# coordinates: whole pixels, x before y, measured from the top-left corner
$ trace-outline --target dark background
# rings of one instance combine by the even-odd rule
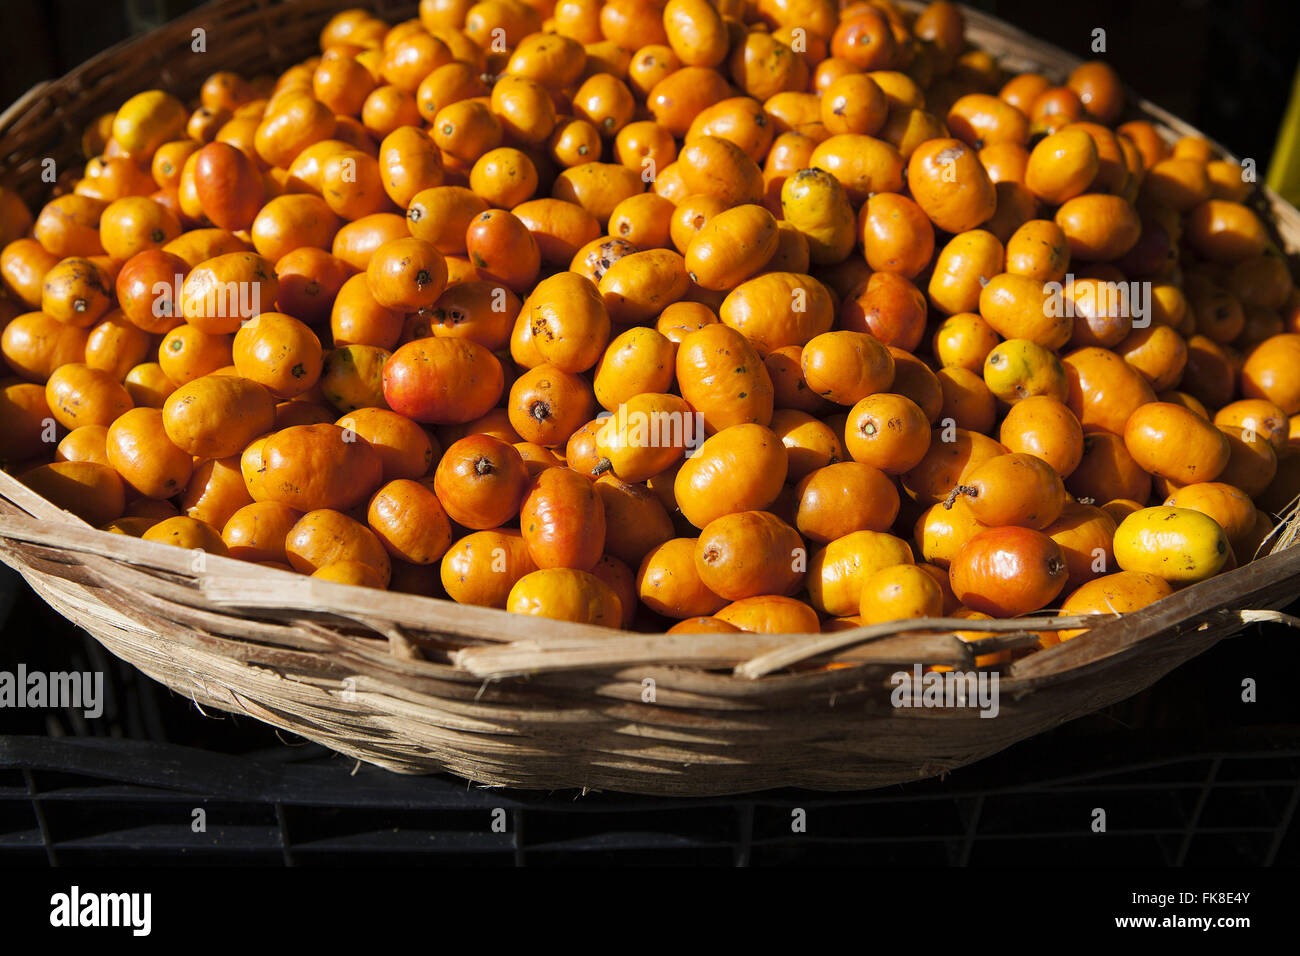
[[[0,711],[0,734],[25,735],[0,741],[0,859],[68,864],[161,861],[299,863],[385,862],[425,854],[454,863],[595,862],[1006,864],[1135,864],[1246,865],[1300,863],[1300,705],[1293,679],[1300,665],[1300,640],[1292,631],[1255,626],[1184,666],[1140,696],[1037,738],[943,780],[863,794],[825,795],[782,792],[741,800],[679,801],[472,790],[452,778],[404,778],[363,767],[247,718],[201,712],[108,655],[87,635],[59,616],[0,565],[0,624],[11,592],[13,605],[0,636],[0,669],[104,670],[111,700],[98,722],[61,712]],[[1083,57],[1095,27],[1107,29],[1108,58],[1137,91],[1266,169],[1300,56],[1300,4],[1291,0],[1063,3],[1015,1],[974,4]],[[57,76],[110,44],[198,5],[183,0],[1,0],[0,13],[0,103],[8,104],[39,79]],[[498,837],[484,833],[486,807],[511,807],[511,832]],[[791,805],[809,809],[811,836],[791,838],[787,823]],[[1113,835],[1100,839],[1087,828],[1090,807],[1107,807]],[[211,833],[196,837],[187,825],[192,806],[209,808]],[[1258,703],[1241,702],[1241,681],[1258,681]]]

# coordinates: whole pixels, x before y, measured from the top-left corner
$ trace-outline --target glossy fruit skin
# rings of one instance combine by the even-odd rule
[[[1097,149],[1093,139],[1083,130],[1072,128],[1052,133],[1037,144],[1030,155],[1024,183],[1037,198],[1051,205],[1059,205],[1083,193],[1091,184],[1099,169]]]
[[[397,479],[383,485],[370,500],[367,511],[367,523],[392,557],[412,564],[427,565],[439,561],[453,542],[453,532],[446,513],[439,499],[427,483],[404,479]]]
[[[1016,338],[1031,341],[1047,349],[1059,349],[1069,341],[1075,324],[1064,305],[1052,300],[1044,284],[1036,279],[1008,272],[992,277],[979,294],[979,312],[990,326],[1006,338]]]
[[[36,457],[47,447],[42,437],[47,434],[50,411],[45,398],[45,390],[41,385],[10,378],[0,379],[0,441],[0,461],[19,461]]]
[[[604,550],[606,531],[605,515],[602,503],[588,479],[569,468],[550,468],[538,474],[529,488],[520,511],[520,528],[532,559],[539,568],[567,568],[588,570],[595,566]]]
[[[366,526],[337,510],[329,509],[319,509],[306,512],[286,534],[285,547],[287,561],[297,572],[310,574],[339,561],[358,561],[373,568],[385,587],[391,575],[391,560],[379,538]]]
[[[289,531],[303,514],[277,502],[253,502],[242,507],[229,517],[222,530],[222,538],[231,557],[249,561],[275,561],[286,562],[285,545]]]
[[[977,373],[982,372],[988,354],[999,344],[1001,338],[982,317],[975,313],[965,312],[949,316],[934,331],[932,339],[932,351],[942,367],[961,367]]]
[[[568,264],[582,247],[601,235],[601,224],[594,215],[581,206],[555,198],[540,198],[527,201],[513,207],[512,212],[526,227],[534,237],[543,263],[563,266]],[[618,208],[639,198],[659,199],[648,194],[638,194],[618,204]],[[615,231],[612,220],[610,230]]]
[[[1001,444],[988,436],[958,428],[944,429],[932,438],[929,449],[919,464],[901,477],[903,488],[920,503],[929,504],[945,500],[954,486],[960,483],[976,466],[1007,451]]]
[[[671,394],[643,393],[632,398],[596,428],[594,436],[595,473],[600,474],[607,470],[625,481],[643,481],[676,465],[688,448],[695,449],[704,441],[705,427],[683,399]]]
[[[1181,406],[1163,402],[1153,402],[1138,407],[1129,418],[1123,432],[1126,447],[1137,463],[1149,473],[1183,484],[1212,481],[1227,467],[1231,450],[1226,436],[1209,421]]]
[[[1155,397],[1151,387],[1141,375],[1118,356],[1104,349],[1089,347],[1068,354],[1062,360],[1066,368],[1069,390],[1067,404],[1087,431],[1099,428],[1122,436],[1129,417],[1139,406],[1153,402]]]
[[[390,408],[416,421],[432,424],[456,424],[473,420],[483,415],[497,403],[504,391],[504,374],[500,361],[491,352],[469,339],[427,338],[410,342],[398,349],[383,367],[383,393]]]
[[[722,301],[718,314],[723,324],[742,333],[760,355],[764,356],[774,349],[792,345],[803,346],[817,336],[830,330],[834,319],[834,305],[830,292],[820,281],[807,274],[781,271],[767,271],[736,286]]]
[[[675,618],[684,619],[711,615],[727,604],[727,600],[709,589],[704,583],[695,564],[696,538],[673,538],[648,551],[641,561],[637,575],[637,593],[642,603],[656,613]]]
[[[193,172],[196,194],[205,216],[217,227],[233,231],[250,229],[265,198],[262,181],[255,164],[245,153],[226,143],[214,142],[201,147],[195,154]]]
[[[1046,461],[1029,454],[1013,453],[992,458],[970,471],[955,491],[967,498],[972,513],[977,520],[990,527],[1017,526],[1042,530],[1057,519],[1065,502],[1065,490],[1061,478]]]
[[[773,407],[773,393],[770,379],[758,353],[743,335],[728,326],[719,324],[707,326],[685,337],[679,345],[676,360],[676,375],[683,397],[697,411],[703,415],[706,427],[710,432],[718,432],[734,425],[748,423],[763,425],[770,423]]]
[[[40,307],[43,277],[60,261],[58,257],[50,253],[34,239],[18,238],[0,248],[0,279],[10,292],[29,307],[35,309]]]
[[[1210,199],[1190,209],[1186,219],[1186,237],[1191,246],[1204,257],[1217,262],[1233,262],[1259,255],[1267,248],[1268,240],[1267,233],[1253,210],[1243,204],[1226,200]]]
[[[104,251],[98,232],[100,218],[108,203],[104,200],[78,195],[63,195],[52,200],[40,211],[33,228],[33,237],[49,252],[57,257],[102,255]]]
[[[88,461],[56,461],[23,472],[17,476],[21,482],[38,494],[97,528],[122,515],[125,505],[125,492],[122,480],[112,467]]]
[[[276,312],[263,312],[242,326],[234,336],[232,357],[234,365],[239,374],[266,387],[279,398],[292,398],[312,388],[319,379],[323,361],[321,346],[316,334],[306,325],[291,316]]]
[[[731,601],[765,594],[792,595],[800,589],[808,555],[797,532],[774,515],[764,511],[747,511],[721,516],[704,527],[696,544],[695,565],[700,578],[709,590]]]
[[[813,554],[808,564],[807,581],[809,600],[821,612],[835,617],[859,612],[862,587],[867,578],[877,570],[902,563],[914,563],[912,552],[906,542],[890,534],[863,530],[835,539]]]
[[[854,460],[874,467],[889,475],[902,474],[916,467],[928,452],[931,441],[930,423],[921,408],[909,398],[894,393],[882,392],[867,397],[856,403],[849,412],[845,430],[845,446]]]
[[[1061,615],[1131,613],[1172,594],[1173,590],[1165,580],[1153,574],[1137,571],[1121,571],[1085,582],[1066,597],[1061,606]],[[1057,631],[1058,640],[1064,641],[1088,633],[1085,629]]]
[[[365,587],[383,590],[388,588],[381,572],[372,565],[353,559],[343,559],[323,566],[310,573],[310,577],[322,580],[359,587]]]
[[[666,633],[675,634],[716,633],[740,633],[743,629],[733,624],[711,616],[697,616],[682,620],[668,629]]]
[[[598,403],[608,411],[614,412],[620,404],[642,393],[662,393],[671,387],[675,374],[676,349],[673,342],[656,330],[635,326],[614,338],[603,352],[595,368],[593,390]]]
[[[471,261],[485,277],[498,279],[515,293],[525,292],[535,279],[540,268],[541,256],[537,243],[522,221],[506,210],[489,210],[478,215],[471,221],[466,233],[466,250]]]
[[[715,619],[731,624],[743,631],[758,633],[819,633],[820,625],[816,611],[806,603],[793,598],[777,595],[762,595],[741,599],[725,606],[714,615]]]
[[[423,428],[406,418],[388,409],[370,407],[353,410],[338,418],[334,424],[354,433],[372,447],[380,457],[384,482],[400,478],[417,479],[427,474],[438,456],[437,442]],[[317,424],[325,422],[302,422],[302,424]],[[294,402],[290,405],[304,405],[304,402]]]
[[[892,193],[879,193],[869,198],[861,207],[858,219],[858,230],[868,265],[875,271],[896,273],[910,279],[914,278],[928,266],[933,255],[935,241],[934,228],[924,211],[912,199]]]
[[[108,462],[133,489],[148,498],[169,498],[183,490],[189,482],[193,468],[193,458],[168,440],[164,427],[162,411],[150,408],[134,408],[121,415],[107,428],[106,447]]]
[[[1114,541],[1115,559],[1123,570],[1153,574],[1176,586],[1203,580],[1218,573],[1228,561],[1231,550],[1223,529],[1211,518],[1197,511],[1169,506],[1158,506],[1137,511],[1123,520],[1117,528]]]
[[[251,233],[254,247],[261,256],[273,261],[301,246],[308,245],[324,248],[330,246],[341,225],[341,220],[320,197],[308,194],[287,194],[272,199],[261,208],[252,224]]]
[[[465,254],[467,231],[475,218],[488,209],[487,203],[464,186],[445,185],[422,190],[411,199],[407,208],[406,221],[412,236],[427,241],[445,255]]]
[[[925,561],[946,569],[960,550],[973,536],[987,528],[974,518],[966,498],[958,496],[950,509],[945,502],[938,502],[932,505],[918,517],[914,526],[912,539],[917,552]]]
[[[1103,503],[1117,498],[1145,502],[1151,493],[1151,476],[1134,460],[1121,436],[1109,432],[1096,431],[1085,433],[1082,459],[1067,481],[1067,489],[1078,498],[1086,498]]]
[[[1113,541],[1116,524],[1108,512],[1098,506],[1067,501],[1058,518],[1042,530],[1062,548],[1068,571],[1066,590],[1073,590],[1085,582],[1113,570],[1116,566],[1113,551]]]
[[[110,464],[107,454],[106,443],[108,429],[101,425],[85,425],[69,431],[56,447],[54,455],[55,460],[64,461],[92,461],[104,464]]]
[[[85,357],[87,365],[106,372],[119,381],[124,380],[128,371],[147,357],[152,343],[150,336],[126,320],[120,310],[114,310],[106,315],[103,320],[90,330],[86,343]]]
[[[205,376],[181,386],[169,395],[163,405],[164,424],[169,439],[185,451],[199,458],[221,458],[240,453],[252,439],[269,431],[274,423],[275,399],[264,387],[242,378],[233,376]]]
[[[714,136],[701,136],[684,144],[678,156],[677,168],[688,191],[692,194],[704,194],[716,196],[729,206],[759,202],[763,194],[762,174],[755,162],[736,143]]]
[[[243,480],[240,459],[236,455],[221,459],[212,459],[196,466],[191,479],[180,497],[179,504],[182,513],[220,530],[238,509],[252,502],[252,498]]]
[[[1241,393],[1247,398],[1265,399],[1272,402],[1289,415],[1300,413],[1300,377],[1295,373],[1297,359],[1300,355],[1300,335],[1289,333],[1275,336],[1262,343],[1251,352],[1241,370]]]
[[[1224,531],[1235,551],[1239,543],[1247,543],[1253,536],[1257,519],[1257,511],[1251,498],[1238,487],[1220,482],[1203,482],[1184,485],[1164,501],[1164,505],[1198,511],[1214,519]]]
[[[955,235],[943,248],[936,259],[927,288],[928,297],[936,309],[949,315],[961,313],[975,312],[979,309],[983,287],[1003,271],[1004,247],[995,235],[983,229],[973,229]]]
[[[596,479],[594,486],[606,516],[606,531],[605,545],[606,557],[615,558],[633,568],[637,566],[646,553],[674,536],[674,523],[661,499],[644,484],[625,482],[611,474],[604,474]]]
[[[188,322],[171,330],[163,337],[156,354],[158,364],[168,378],[176,385],[182,385],[201,377],[215,373],[232,365],[232,337],[228,335],[206,333]]]
[[[124,384],[134,403],[138,406],[157,408],[161,409],[167,397],[177,386],[166,375],[158,362],[139,364],[131,368],[124,378]]]
[[[438,464],[434,474],[433,487],[452,520],[470,529],[485,530],[499,527],[517,515],[530,483],[529,477],[522,458],[514,447],[489,435],[479,434],[465,437],[449,446]]]
[[[822,169],[805,167],[786,179],[780,189],[780,205],[784,220],[791,223],[808,241],[810,260],[815,263],[836,263],[847,257],[855,242],[853,209],[845,189],[834,176]]]
[[[1285,411],[1264,399],[1242,399],[1220,409],[1214,415],[1214,425],[1222,427],[1248,428],[1270,443],[1279,454],[1286,450],[1289,439],[1290,424]]]
[[[680,300],[688,290],[690,282],[683,257],[675,251],[666,249],[652,249],[638,252],[634,251],[619,255],[603,272],[598,281],[598,288],[615,325],[624,326],[647,323],[668,306]],[[621,244],[611,243],[611,251],[622,252]],[[605,243],[597,248],[605,252]]]
[[[685,252],[685,265],[691,280],[706,289],[724,291],[731,290],[763,268],[776,250],[778,238],[777,221],[763,206],[746,204],[731,208],[711,218],[692,238]]]
[[[1045,282],[1051,281],[1060,282],[1064,280],[1069,262],[1069,246],[1065,234],[1053,220],[1034,219],[1021,225],[1006,242],[1006,271]]]
[[[974,149],[956,139],[934,139],[925,143],[912,154],[908,162],[907,180],[916,201],[938,228],[954,234],[974,229],[996,211],[996,192]]]
[[[197,229],[185,233],[165,246],[162,251],[178,258],[187,265],[180,271],[183,279],[185,272],[217,256],[237,252],[250,252],[249,244],[227,230],[214,229]]]
[[[261,452],[261,480],[264,493],[256,499],[276,501],[304,512],[320,509],[346,510],[365,500],[379,485],[382,479],[382,464],[379,454],[363,439],[331,423],[290,427],[270,435]]]
[[[60,321],[81,327],[91,326],[110,309],[109,283],[105,275],[90,259],[70,257],[60,261],[45,274],[42,285],[41,311]]]
[[[598,362],[609,340],[610,332],[609,314],[595,284],[586,278],[572,273],[562,272],[541,281],[523,303],[520,313],[529,324],[531,337],[543,360],[565,372],[576,373],[588,370]]]
[[[386,404],[383,389],[383,369],[391,355],[386,349],[365,345],[347,345],[332,350],[324,356],[321,375],[317,384],[325,398],[339,410],[345,412],[367,407],[379,407]]]
[[[423,190],[441,185],[444,180],[444,169],[438,150],[428,135],[415,127],[400,127],[384,139],[380,145],[378,158],[384,188],[390,200],[400,208],[407,208],[414,197]]]
[[[178,237],[183,230],[177,215],[164,204],[143,196],[124,196],[110,203],[101,216],[100,227],[101,240],[108,255],[116,260],[125,260],[141,251],[162,246]]]
[[[671,217],[676,208],[672,202],[654,193],[641,193],[622,200],[611,214],[608,225],[609,233],[623,238],[639,248],[667,248],[671,243]],[[586,241],[599,236],[599,226],[594,217],[589,217],[594,228],[591,235],[585,237]],[[569,262],[577,251],[574,247],[564,261]],[[564,204],[572,208],[571,204]]]
[[[332,137],[338,125],[329,108],[306,93],[290,97],[274,111],[269,110],[256,129],[254,145],[259,157],[272,166],[287,167],[302,150],[314,143]]]
[[[579,426],[592,418],[595,410],[594,396],[585,379],[547,364],[540,364],[520,375],[511,386],[508,405],[510,423],[523,440],[550,447],[562,446]]]
[[[683,463],[674,480],[674,496],[685,518],[699,529],[725,514],[767,508],[777,497],[784,483],[788,466],[787,452],[780,440],[770,429],[753,423],[744,423],[725,428],[706,440],[692,457]]]
[[[1187,348],[1185,340],[1173,329],[1165,325],[1153,324],[1147,328],[1134,330],[1115,347],[1116,351],[1146,379],[1157,393],[1176,386],[1182,379],[1187,360]]]
[[[200,550],[222,556],[226,556],[226,547],[217,530],[203,521],[187,516],[174,516],[153,525],[140,536],[144,540],[165,544],[190,550]]]
[[[113,138],[127,154],[138,160],[147,159],[163,143],[178,138],[185,125],[187,113],[182,103],[171,95],[160,90],[149,90],[129,99],[119,107],[113,121]]]
[[[408,312],[431,308],[445,289],[447,274],[444,256],[430,243],[412,237],[392,240],[380,246],[371,257],[366,270],[368,287],[378,303],[383,307]]]
[[[125,388],[106,372],[91,368],[83,363],[68,363],[54,370],[46,384],[45,397],[53,418],[66,428],[71,429],[84,425],[109,425],[120,415],[131,408],[133,404]]]
[[[223,335],[235,333],[243,322],[264,311],[270,311],[278,295],[278,284],[272,260],[247,252],[237,252],[210,258],[189,272],[181,289],[180,311],[190,325],[208,334]]]
[[[596,435],[606,425],[606,419],[596,418],[579,428],[571,434],[563,449],[563,461],[571,468],[589,478],[609,472],[608,463],[602,463],[602,455],[596,446]]]
[[[617,206],[629,198],[642,194],[645,184],[636,171],[619,164],[591,162],[567,168],[557,176],[552,191],[552,198],[575,205],[586,212],[599,225],[607,224]]]
[[[793,484],[799,481],[808,474],[829,464],[846,460],[848,455],[836,428],[803,412],[790,409],[779,409],[774,413],[771,427],[787,448],[788,462],[788,481]]]
[[[810,159],[812,166],[830,172],[840,183],[852,203],[863,203],[874,193],[891,193],[900,191],[904,182],[904,164],[901,155],[895,147],[886,142],[868,136],[853,134],[840,134],[825,139],[815,148]]]
[[[593,573],[584,570],[562,567],[547,567],[528,573],[519,579],[510,590],[505,607],[509,612],[551,618],[556,620],[614,628],[619,627],[623,616],[620,599],[608,585]]]
[[[1055,220],[1067,237],[1072,259],[1087,261],[1109,261],[1120,258],[1134,246],[1140,237],[1141,223],[1133,207],[1119,197],[1100,194],[1089,194],[1068,200],[1056,211]]]
[[[925,334],[927,305],[924,295],[903,276],[887,272],[873,273],[868,281],[843,302],[840,309],[840,325],[847,330],[868,333],[885,345],[897,347],[907,351],[914,351]]]
[[[852,405],[866,397],[887,390],[894,381],[895,361],[885,346],[868,334],[848,331],[831,331],[815,337],[804,346],[801,361],[804,377],[813,392],[841,405]]]
[[[1278,457],[1272,446],[1251,430],[1221,425],[1218,429],[1227,441],[1229,450],[1228,462],[1217,476],[1219,480],[1237,487],[1252,497],[1262,495],[1272,482],[1278,470]]]
[[[1015,403],[1005,417],[1000,428],[999,439],[1010,451],[1034,455],[1046,462],[1064,479],[1070,476],[1082,460],[1084,448],[1084,435],[1082,427],[1072,412],[1061,402],[1049,396],[1032,396]]]
[[[949,570],[953,591],[964,606],[998,617],[1014,617],[1042,608],[1056,598],[1065,586],[1068,571],[1063,551],[1051,538],[1039,531],[1018,527],[999,527],[979,532],[964,545],[954,558]]]
[[[505,609],[510,589],[520,578],[536,569],[520,532],[514,529],[497,529],[474,532],[455,542],[442,558],[440,574],[444,588],[452,599],[460,603]]]
[[[944,400],[939,412],[939,421],[950,420],[960,428],[966,428],[976,432],[990,432],[997,418],[997,401],[982,378],[965,368],[940,368],[935,374]]]
[[[823,544],[858,530],[885,531],[892,527],[899,511],[900,503],[897,487],[885,473],[875,467],[856,461],[830,463],[805,476],[796,487],[797,506],[795,526],[802,536],[811,541]]]
[[[864,580],[860,602],[860,622],[865,626],[897,620],[943,616],[943,593],[937,579],[929,572],[914,564],[899,564],[876,570]]]

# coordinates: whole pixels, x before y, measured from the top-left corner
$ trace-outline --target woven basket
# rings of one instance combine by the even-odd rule
[[[401,772],[449,771],[481,784],[539,788],[595,788],[647,794],[707,795],[789,786],[834,790],[876,787],[940,774],[1134,694],[1251,621],[1270,619],[1300,591],[1300,548],[1289,547],[1300,521],[1292,514],[1271,541],[1274,553],[1121,618],[1107,618],[1085,636],[1021,658],[1001,671],[999,714],[982,720],[976,708],[896,709],[890,705],[890,674],[919,662],[973,668],[972,648],[946,629],[974,629],[980,622],[935,620],[821,635],[628,635],[432,599],[345,586],[218,557],[195,564],[191,552],[95,530],[0,472],[0,559],[18,570],[43,598],[114,653],[200,706],[247,714],[362,760]],[[111,49],[61,79],[38,86],[0,117],[0,175],[38,200],[40,160],[75,163],[83,124],[141,89],[162,85],[187,96],[214,69],[281,69],[313,53],[320,26],[349,0],[273,4],[264,0],[223,0],[151,34]],[[1059,78],[1079,61],[984,15],[967,10],[969,39],[1016,69],[1032,68]],[[1035,643],[1027,627],[1050,628],[1055,622],[1039,619],[991,623],[980,653]],[[1272,194],[1260,193],[1286,246],[1300,247],[1300,214]],[[1196,131],[1148,103],[1133,108],[1174,136]],[[369,2],[390,23],[413,15],[415,3]],[[206,29],[208,54],[188,54],[194,28]],[[799,667],[811,660],[844,662],[836,669]]]

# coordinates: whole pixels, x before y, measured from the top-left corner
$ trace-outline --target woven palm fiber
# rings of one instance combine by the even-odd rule
[[[200,706],[250,715],[354,757],[401,773],[452,772],[478,784],[538,788],[593,788],[645,794],[713,795],[787,786],[834,790],[876,787],[934,776],[981,759],[1025,738],[1129,697],[1249,623],[1271,619],[1300,592],[1300,548],[1291,547],[1300,520],[1293,512],[1266,545],[1272,553],[1122,618],[1030,619],[992,622],[931,620],[820,635],[694,635],[624,634],[425,598],[349,587],[226,559],[97,531],[0,472],[0,559],[17,570],[46,601],[120,657]],[[17,185],[31,203],[43,201],[40,162],[77,163],[81,130],[89,120],[143,89],[159,87],[190,96],[212,71],[282,69],[314,53],[321,26],[349,0],[221,0],[151,33],[112,48],[57,80],[40,84],[0,116],[0,180]],[[980,653],[1036,644],[1035,630],[1091,624],[1088,635],[1022,657],[1001,670],[998,716],[985,720],[974,707],[895,708],[890,675],[920,662],[973,669],[973,653],[950,629],[989,629]],[[1059,80],[1080,61],[982,13],[967,9],[968,39],[1015,70],[1034,69]],[[1300,213],[1262,188],[1256,200],[1288,250],[1300,246]],[[1153,105],[1131,96],[1131,113],[1151,119],[1170,139],[1197,131]],[[368,6],[391,23],[413,16],[416,4],[369,0]],[[207,54],[182,56],[199,28],[205,31]]]

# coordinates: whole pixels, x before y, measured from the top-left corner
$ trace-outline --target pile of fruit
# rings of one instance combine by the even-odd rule
[[[1300,294],[1244,171],[1195,137],[1168,144],[1149,122],[1124,120],[1123,86],[1103,61],[1079,66],[1062,86],[1035,72],[1007,76],[992,56],[967,46],[960,10],[938,1],[916,16],[883,0],[423,0],[418,19],[390,26],[360,9],[337,14],[320,35],[320,54],[276,77],[213,73],[191,104],[157,89],[134,96],[84,131],[85,168],[62,171],[51,198],[34,216],[12,190],[0,191],[1,460],[24,483],[98,528],[346,583],[637,631],[809,632],[938,615],[986,620],[1059,607],[1068,613],[1126,613],[1253,558],[1300,485]]]

